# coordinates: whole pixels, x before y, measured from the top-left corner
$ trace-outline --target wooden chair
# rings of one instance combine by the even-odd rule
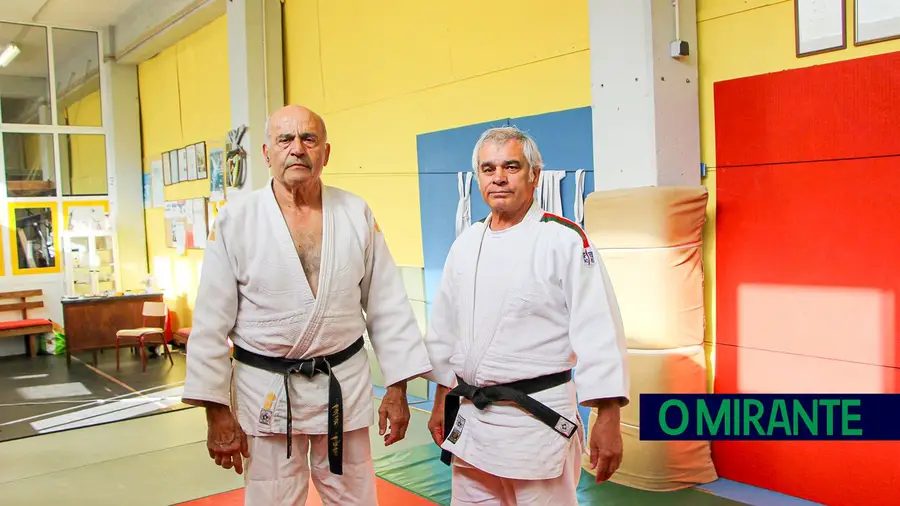
[[[166,356],[173,366],[174,362],[167,344],[164,330],[167,318],[168,311],[165,302],[145,302],[142,309],[143,323],[144,326],[136,329],[123,329],[116,332],[116,360],[117,372],[120,368],[120,357],[119,350],[121,341],[124,340],[128,341],[137,340],[133,342],[126,342],[125,346],[138,346],[140,350],[142,365],[142,371],[146,372],[147,359],[146,344],[160,344],[147,338],[153,336],[158,336],[165,351]],[[152,327],[148,326],[148,318],[160,319],[161,323],[160,327]]]
[[[44,303],[40,301],[29,302],[27,299],[31,297],[42,297],[42,290],[36,290],[29,290],[0,293],[0,300],[14,299],[18,302],[6,304],[0,304],[0,313],[10,311],[21,311],[21,319],[17,320],[0,322],[0,338],[25,336],[30,357],[36,356],[38,348],[37,336],[54,330],[52,321],[45,319],[28,319],[27,309],[36,309],[44,307]]]

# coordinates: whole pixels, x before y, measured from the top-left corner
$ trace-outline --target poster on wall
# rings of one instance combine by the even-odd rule
[[[185,249],[204,249],[206,244],[206,238],[208,230],[206,199],[201,197],[187,200],[167,201],[165,205],[165,218],[166,242],[167,247],[179,250],[183,247]]]
[[[900,38],[900,3],[896,0],[855,0],[855,31],[855,44],[861,45]]]
[[[210,192],[210,202],[219,202],[225,200],[224,164],[224,150],[220,149],[211,149],[209,155],[209,170]]]
[[[214,202],[210,200],[207,204],[207,213],[208,231],[207,229],[208,236],[211,236],[213,230],[216,217],[217,216],[219,207],[225,203],[223,202]]]
[[[151,183],[151,173],[145,172],[142,173],[143,191],[143,203],[144,209],[149,209],[152,204],[152,199],[151,192],[152,194]]]
[[[151,164],[150,178],[151,192],[151,205],[155,208],[159,208],[164,206],[164,168],[163,160],[154,160]]]
[[[846,9],[845,0],[794,0],[795,6],[796,53],[798,57],[846,48]]]

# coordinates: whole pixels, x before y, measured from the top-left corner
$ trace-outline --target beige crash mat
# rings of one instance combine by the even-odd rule
[[[643,490],[663,492],[678,490],[702,484],[707,484],[717,480],[718,476],[712,462],[710,446],[703,441],[640,441],[638,428],[622,424],[622,433],[624,453],[623,460],[619,468],[610,481],[625,486]],[[583,468],[593,475],[597,474],[590,467],[590,456],[587,448],[582,458]],[[597,415],[593,411],[589,422],[592,428]]]
[[[586,197],[584,204],[584,222],[586,232],[593,233],[597,248],[650,248],[685,245],[700,242],[705,221],[708,192],[706,186],[686,187],[647,187],[593,192]]]
[[[586,197],[584,215],[585,229],[609,273],[622,315],[629,353],[630,394],[631,404],[622,410],[624,449],[623,464],[612,481],[638,489],[663,491],[684,488],[716,480],[709,442],[659,441],[639,441],[640,393],[706,393],[708,386],[707,353],[703,338],[705,330],[702,251],[702,230],[705,222],[708,193],[705,186],[693,187],[650,187],[594,192]],[[590,426],[596,417],[592,413]]]
[[[640,427],[640,401],[639,394],[707,394],[707,378],[706,353],[703,345],[670,350],[628,350],[628,364],[630,372],[631,386],[630,403],[621,410],[621,423]]]
[[[654,350],[699,345],[704,341],[704,306],[702,258],[702,250],[699,244],[692,247],[624,250],[605,250],[597,246],[599,255],[608,271],[620,307],[629,348]],[[596,246],[597,241],[594,235],[588,234]]]

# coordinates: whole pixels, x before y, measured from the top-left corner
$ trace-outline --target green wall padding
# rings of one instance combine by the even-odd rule
[[[394,452],[374,459],[376,474],[381,478],[397,486],[444,506],[449,506],[451,499],[451,469],[440,461],[440,449],[434,443],[415,447],[407,451]],[[736,506],[745,504],[692,489],[688,489],[672,492],[651,492],[634,489],[608,482],[600,484],[595,483],[592,475],[583,470],[578,490],[579,505],[627,506]]]

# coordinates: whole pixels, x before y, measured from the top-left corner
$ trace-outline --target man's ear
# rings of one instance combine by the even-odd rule
[[[267,166],[270,162],[268,153],[268,149],[266,144],[262,144],[262,150]]]
[[[536,189],[540,180],[540,174],[542,169],[538,168],[533,170],[533,179],[532,184],[534,189]]]
[[[323,168],[325,165],[326,167],[330,157],[330,147],[331,149],[330,143],[326,142],[325,147],[325,155],[323,163]]]

